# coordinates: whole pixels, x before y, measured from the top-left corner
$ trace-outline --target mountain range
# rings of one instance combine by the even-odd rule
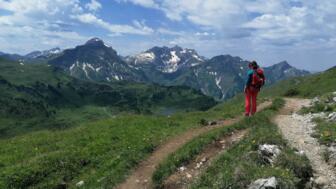
[[[200,55],[194,50],[177,46],[171,47],[154,47],[136,55],[123,57],[119,55],[113,48],[107,45],[100,38],[92,38],[84,44],[71,49],[67,49],[62,51],[58,48],[45,51],[36,51],[23,56],[0,53],[0,56],[15,60],[19,60],[27,63],[34,62],[46,62],[56,67],[60,68],[70,75],[80,79],[102,82],[126,81],[156,84],[167,86],[187,86],[195,89],[218,100],[224,100],[230,98],[243,89],[245,83],[248,61],[229,55],[221,55],[208,59]],[[267,84],[272,84],[278,81],[292,77],[303,76],[310,73],[304,70],[300,70],[291,66],[285,61],[272,66],[264,68],[267,79]]]

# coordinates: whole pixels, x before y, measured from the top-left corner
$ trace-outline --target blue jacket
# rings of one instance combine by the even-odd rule
[[[245,86],[250,86],[251,85],[253,76],[254,70],[248,70],[247,75],[247,80]]]

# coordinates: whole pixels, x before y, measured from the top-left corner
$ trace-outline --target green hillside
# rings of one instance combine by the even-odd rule
[[[299,77],[279,82],[276,84],[267,88],[262,93],[267,96],[294,96],[305,97],[309,98],[325,94],[326,93],[336,91],[336,69],[335,67],[323,72],[303,77]]]
[[[230,101],[216,106],[206,111],[202,111],[184,112],[176,113],[171,116],[147,115],[130,115],[125,114],[96,121],[91,121],[86,123],[82,122],[79,126],[63,130],[49,130],[39,131],[10,138],[0,140],[1,149],[0,150],[0,188],[55,188],[65,186],[74,188],[76,183],[81,180],[85,180],[85,186],[89,188],[111,188],[125,179],[128,174],[138,163],[149,155],[154,149],[168,138],[191,128],[202,126],[202,120],[208,121],[232,117],[242,113],[243,105],[241,97],[237,97]]]
[[[44,128],[64,128],[78,124],[77,123],[111,117],[122,112],[128,113],[163,114],[180,111],[205,110],[216,104],[214,100],[201,94],[200,92],[186,87],[163,87],[155,85],[147,85],[143,84],[122,82],[108,83],[97,83],[79,80],[71,77],[54,67],[46,64],[22,64],[1,59],[0,64],[0,104],[1,108],[0,112],[0,136],[14,135],[21,131],[26,131]]]

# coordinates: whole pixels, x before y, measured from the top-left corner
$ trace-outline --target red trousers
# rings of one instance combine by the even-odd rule
[[[257,109],[257,97],[259,90],[256,89],[252,87],[247,87],[246,91],[245,92],[245,115],[254,115],[256,113]]]

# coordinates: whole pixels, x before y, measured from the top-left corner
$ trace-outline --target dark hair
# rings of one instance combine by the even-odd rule
[[[255,60],[254,60],[250,62],[249,65],[250,66],[254,69],[258,69],[259,67],[259,66]]]

